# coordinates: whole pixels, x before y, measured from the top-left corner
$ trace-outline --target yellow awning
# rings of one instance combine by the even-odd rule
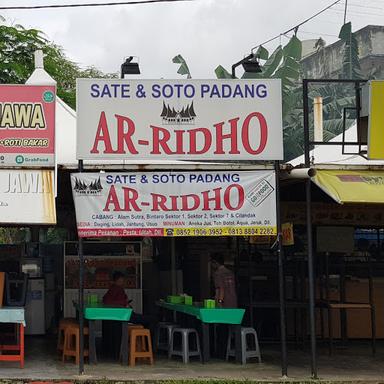
[[[346,203],[384,203],[384,171],[358,171],[336,170],[318,170],[316,174],[312,179],[313,182],[337,202],[341,204]]]

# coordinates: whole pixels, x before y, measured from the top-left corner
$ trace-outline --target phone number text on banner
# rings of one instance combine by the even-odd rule
[[[71,175],[71,180],[77,220],[78,233],[79,237],[118,237],[141,236],[152,237],[175,236],[261,236],[276,234],[275,176],[273,171],[229,172],[182,172],[138,173],[79,173]]]

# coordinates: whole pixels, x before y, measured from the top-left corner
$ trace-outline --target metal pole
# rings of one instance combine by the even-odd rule
[[[277,230],[278,260],[279,282],[279,293],[280,315],[280,322],[281,344],[281,364],[282,374],[283,378],[287,377],[287,355],[286,332],[286,322],[285,299],[285,290],[284,267],[283,263],[284,261],[284,253],[282,243],[282,230],[281,225],[280,202],[280,190],[279,173],[280,169],[279,165],[279,161],[275,161],[275,172],[276,194],[276,216]]]
[[[309,291],[309,304],[310,326],[311,354],[311,372],[312,378],[317,379],[317,367],[316,344],[315,312],[315,283],[314,270],[312,228],[311,200],[311,179],[308,179],[305,181],[306,185],[306,222],[307,228],[308,250],[308,269]]]
[[[304,125],[304,151],[305,167],[309,169],[310,163],[310,157],[309,136],[309,114],[308,93],[308,80],[304,79],[303,82],[303,103]]]
[[[306,220],[307,230],[308,252],[308,271],[309,293],[309,306],[310,328],[311,352],[311,372],[312,378],[317,379],[317,368],[316,345],[315,311],[315,280],[314,276],[313,253],[312,228],[311,199],[311,179],[309,178],[305,181],[306,185]],[[304,148],[305,166],[310,167],[310,158],[309,153],[310,149],[309,142],[309,117],[308,94],[308,81],[303,79],[303,101],[304,123]]]
[[[357,135],[359,146],[359,154],[361,154],[362,150],[362,144],[363,137],[362,139],[361,124],[360,118],[361,114],[361,85],[359,81],[355,82],[355,95],[356,113],[357,131]]]
[[[346,24],[347,8],[348,6],[348,0],[345,0],[345,4],[344,15],[344,20],[343,24]]]
[[[80,348],[79,371],[80,376],[84,373],[84,260],[83,243],[83,239],[81,236],[78,241],[79,268],[79,295],[78,299],[79,303],[79,326]],[[79,172],[83,172],[83,161],[79,159],[78,164],[78,168]]]
[[[175,295],[177,290],[176,268],[176,252],[175,239],[173,236],[171,239],[171,280],[172,288],[171,286],[172,291],[172,295]]]

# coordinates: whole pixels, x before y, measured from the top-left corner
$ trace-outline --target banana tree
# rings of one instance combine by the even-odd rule
[[[261,69],[260,73],[243,72],[242,79],[273,78],[280,78],[282,82],[283,115],[285,158],[291,158],[303,151],[302,110],[302,94],[300,81],[302,72],[300,62],[302,50],[302,45],[300,40],[294,35],[284,47],[280,45],[270,54],[265,47],[260,46],[255,53],[259,60],[264,62],[260,64]],[[232,78],[231,74],[222,66],[218,66],[215,71],[217,78]]]
[[[360,65],[359,58],[359,53],[357,40],[355,36],[352,32],[352,26],[350,21],[342,26],[339,34],[339,38],[344,42],[343,57],[342,74],[342,78],[351,79],[362,79],[363,77]]]
[[[324,84],[318,87],[313,88],[309,94],[311,100],[317,96],[321,96],[323,100],[324,138],[325,142],[340,134],[344,128],[342,123],[344,107],[355,107],[355,91],[354,86],[351,82],[350,84]],[[343,79],[358,80],[363,78],[359,60],[358,44],[355,36],[352,31],[351,23],[350,22],[343,25],[338,36],[343,43],[343,56],[342,65],[339,78]],[[353,111],[348,111],[346,118],[346,128],[352,126],[355,121],[356,115]],[[371,78],[374,76],[368,76]]]
[[[304,150],[302,87],[301,81],[303,76],[301,62],[302,46],[301,41],[294,35],[284,47],[280,45],[270,54],[266,48],[261,45],[255,54],[261,62],[261,73],[244,72],[242,79],[280,78],[282,82],[282,91],[283,131],[285,160],[290,160],[302,154]],[[342,132],[342,120],[343,108],[355,105],[353,88],[345,85],[323,85],[312,88],[309,94],[310,104],[314,97],[321,96],[323,100],[324,141],[328,141]],[[359,62],[357,41],[352,32],[351,24],[347,23],[341,28],[339,36],[344,43],[343,54],[343,63],[340,78],[360,79],[362,75]],[[232,79],[232,74],[220,65],[215,70],[216,77],[220,79]],[[177,73],[190,74],[184,70],[185,59],[176,61],[182,65]],[[353,123],[355,116],[351,112],[346,119],[347,127]],[[310,126],[314,125],[310,114]],[[314,132],[310,132],[311,139]]]

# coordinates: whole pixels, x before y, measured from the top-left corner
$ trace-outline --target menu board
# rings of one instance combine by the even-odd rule
[[[141,248],[139,243],[128,243],[98,242],[90,243],[84,242],[84,289],[108,289],[111,285],[114,272],[121,272],[124,276],[125,283],[124,288],[129,289],[140,289],[140,269],[141,259],[140,250]],[[79,259],[76,248],[77,243],[66,243],[65,270],[65,289],[79,289]]]
[[[84,281],[84,289],[108,289],[111,285],[113,273],[117,271],[124,273],[125,288],[133,289],[140,288],[140,281],[139,260],[135,259],[108,257],[89,257],[85,258]],[[79,260],[72,258],[65,261],[65,285],[67,289],[77,289],[79,286]]]

